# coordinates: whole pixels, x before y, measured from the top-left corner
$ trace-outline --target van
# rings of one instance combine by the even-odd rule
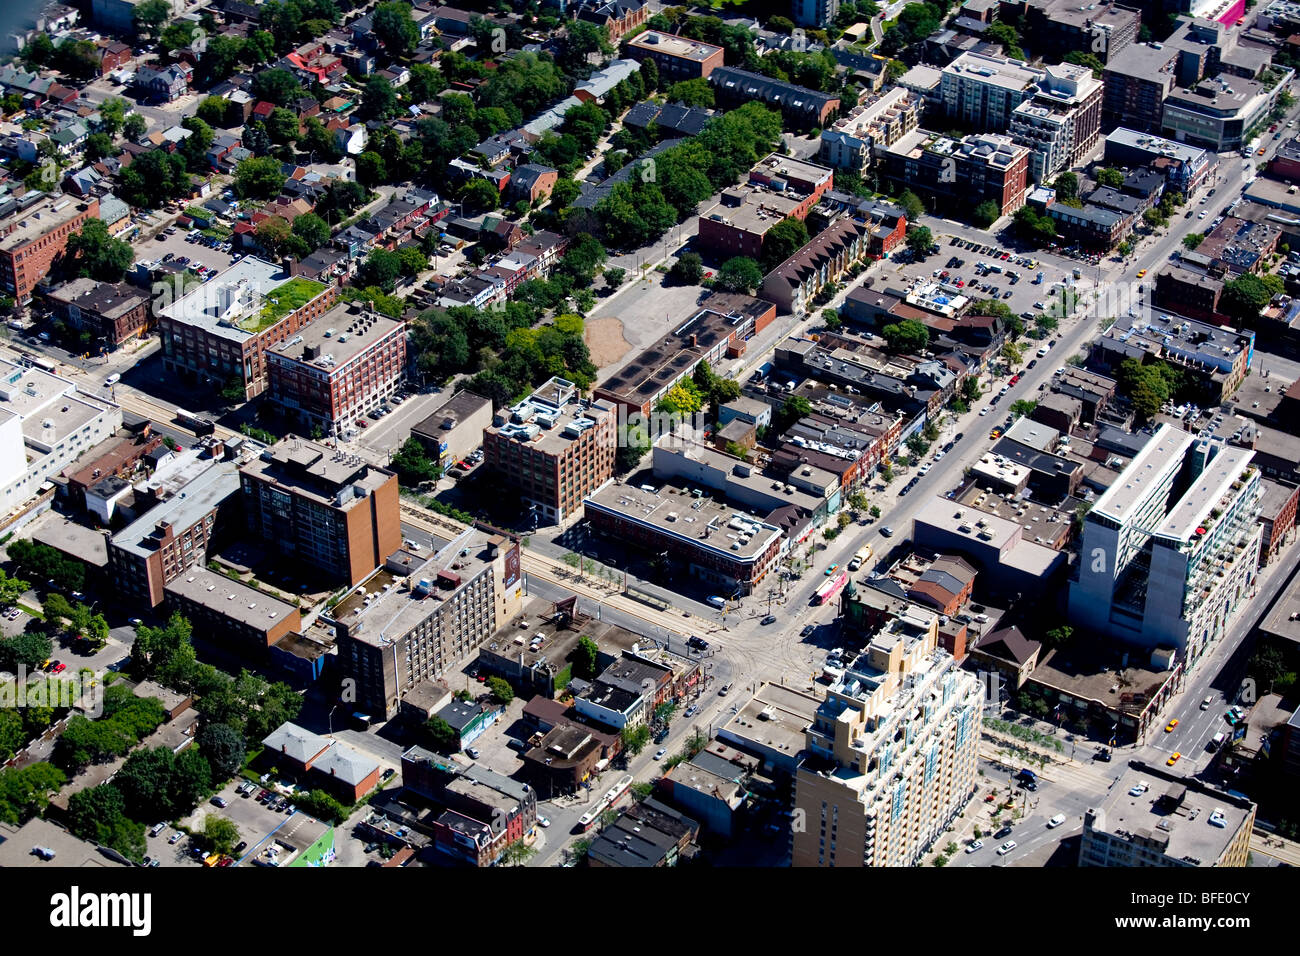
[[[150,835],[157,837],[165,828],[166,824],[163,822],[159,822],[150,829]]]
[[[1036,782],[1036,775],[1031,769],[1023,768],[1017,773],[1017,778],[1029,782]]]
[[[726,605],[726,601],[723,597],[714,595],[707,598],[707,603],[711,606],[718,609],[725,609]]]

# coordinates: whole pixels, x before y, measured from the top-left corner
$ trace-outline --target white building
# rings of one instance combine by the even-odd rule
[[[1230,615],[1249,591],[1258,564],[1261,530],[1257,520],[1262,489],[1260,471],[1251,465],[1254,451],[1196,437],[1163,424],[1110,488],[1096,500],[1084,523],[1078,580],[1071,583],[1069,612],[1072,622],[1156,653],[1175,651],[1191,666],[1222,633]]]
[[[120,405],[80,392],[75,383],[45,372],[0,360],[0,489],[0,509],[7,513],[23,505],[35,494],[43,483],[57,475],[69,464],[93,446],[112,435],[123,424]]]

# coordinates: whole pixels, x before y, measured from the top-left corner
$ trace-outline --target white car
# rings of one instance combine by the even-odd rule
[[[998,848],[997,853],[998,855],[1005,856],[1017,847],[1017,844],[1013,839],[1003,844]]]
[[[540,826],[544,828],[548,828],[551,824],[551,823],[547,817],[538,814],[537,821]]]
[[[968,854],[976,852],[984,846],[982,840],[975,840],[968,845],[965,851]]]
[[[654,754],[653,759],[657,761],[661,760],[667,753],[666,748],[661,748]]]
[[[115,373],[108,376],[105,380],[105,385],[111,385],[115,384],[119,381],[121,377],[119,373]]]
[[[934,461],[936,462],[942,459],[947,454],[941,450],[934,455]]]
[[[981,409],[980,414],[981,418],[982,417],[988,414],[991,410],[990,406],[986,406]]]
[[[921,466],[918,471],[919,475],[925,476],[928,473],[932,466],[929,462]]]
[[[1205,211],[1201,211],[1198,215],[1198,220],[1203,220],[1207,217],[1207,213]]]
[[[1064,823],[1066,819],[1066,815],[1058,813],[1049,820],[1047,824],[1047,828],[1054,828],[1058,827]]]

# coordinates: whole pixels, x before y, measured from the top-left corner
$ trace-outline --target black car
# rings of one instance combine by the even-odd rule
[[[706,650],[710,646],[708,642],[698,637],[694,636],[688,639],[687,643],[689,647],[699,650]]]
[[[775,615],[768,614],[760,622],[761,625],[769,625],[775,623],[776,619]]]
[[[964,436],[964,433],[960,432],[953,437],[953,442],[957,442],[961,441]]]
[[[1095,759],[1102,762],[1110,762],[1112,758],[1111,753],[1108,749],[1102,748],[1095,753],[1094,758]]]
[[[237,854],[241,852],[247,848],[247,841],[240,841],[235,847],[233,853]]]
[[[1006,825],[999,830],[994,834],[994,839],[1001,839],[1010,836],[1012,832],[1012,829],[1010,825]]]
[[[816,629],[816,625],[810,624],[801,629],[800,636],[802,637],[806,637],[813,633]]]

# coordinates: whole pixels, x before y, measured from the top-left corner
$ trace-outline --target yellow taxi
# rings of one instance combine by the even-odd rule
[[[1174,752],[1167,761],[1167,766],[1174,766],[1181,757],[1181,752]]]

